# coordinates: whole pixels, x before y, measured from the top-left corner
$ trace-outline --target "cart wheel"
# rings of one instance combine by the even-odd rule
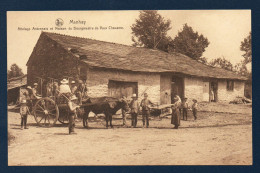
[[[68,109],[61,109],[60,111],[60,115],[58,119],[59,122],[63,124],[69,124],[69,113]]]
[[[50,127],[54,125],[58,119],[59,115],[59,111],[58,107],[54,101],[54,100],[51,99],[47,97],[46,97],[38,100],[35,104],[33,109],[33,113],[36,121],[39,126],[41,126]]]

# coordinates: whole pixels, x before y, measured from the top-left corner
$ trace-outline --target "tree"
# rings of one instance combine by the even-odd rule
[[[148,48],[155,49],[159,49],[165,51],[169,50],[168,49],[168,43],[172,41],[170,37],[167,36],[167,31],[171,29],[171,22],[170,20],[166,20],[159,14],[154,10],[143,10],[145,11],[140,11],[139,17],[131,27],[133,36],[132,35],[133,46],[142,46]]]
[[[242,41],[241,40],[240,50],[246,52],[242,55],[244,58],[244,59],[235,65],[235,71],[239,74],[248,77],[251,81],[252,79],[252,74],[251,70],[250,70],[246,67],[251,64],[252,60],[252,52],[251,35],[251,31],[248,36]]]
[[[8,79],[15,77],[23,76],[24,74],[22,71],[22,70],[18,65],[14,63],[14,64],[11,65],[10,70],[8,70],[7,75]]]
[[[251,32],[248,34],[250,35],[245,38],[244,39],[241,43],[240,48],[241,51],[245,51],[246,52],[242,55],[245,59],[244,58],[244,63],[246,64],[250,62],[252,62],[252,51],[251,36]]]
[[[227,70],[232,71],[234,70],[234,68],[231,62],[223,57],[222,58],[220,57],[216,59],[215,59],[208,63],[211,65],[215,67],[219,67]]]
[[[245,62],[244,64],[244,60],[238,63],[234,66],[234,70],[239,74],[245,76],[249,76],[250,74],[250,73],[247,68]]]
[[[208,39],[201,34],[200,36],[198,33],[199,32],[194,32],[192,27],[191,27],[186,24],[184,24],[182,31],[178,32],[177,36],[174,39],[172,43],[173,47],[172,46],[172,51],[180,53],[185,55],[193,59],[198,60],[200,59],[207,46],[208,48],[209,43]]]

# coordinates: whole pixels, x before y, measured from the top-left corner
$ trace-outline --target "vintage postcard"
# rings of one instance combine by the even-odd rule
[[[8,120],[8,166],[91,165],[252,165],[252,77],[251,14],[250,10],[137,10],[135,11],[8,11],[7,16]]]

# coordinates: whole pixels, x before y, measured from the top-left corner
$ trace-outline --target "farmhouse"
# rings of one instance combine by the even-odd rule
[[[84,38],[77,37],[46,32],[42,32],[34,49],[27,63],[28,83],[30,85],[37,81],[37,76],[45,79],[49,77],[60,80],[66,76],[87,81],[88,95],[91,97],[106,96],[121,97],[123,94],[129,97],[135,92],[140,100],[144,92],[148,93],[150,99],[159,104],[168,104],[172,102],[172,98],[175,94],[192,99],[196,99],[199,101],[229,101],[238,96],[244,96],[244,85],[246,78],[240,76],[230,71],[205,65],[181,54],[175,53],[170,54],[162,51],[135,47],[112,43]]]
[[[26,86],[27,82],[27,75],[23,75],[23,76],[11,78],[12,79],[8,79],[7,88],[8,92],[7,96],[8,96],[7,102],[9,106],[9,104],[14,104],[19,102],[21,97],[22,91],[23,93],[23,88]]]

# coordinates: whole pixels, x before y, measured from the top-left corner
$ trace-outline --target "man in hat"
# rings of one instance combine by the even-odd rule
[[[79,100],[79,104],[81,105],[82,104],[82,100],[84,97],[85,95],[86,97],[87,88],[85,84],[82,80],[79,80],[78,82],[78,86],[76,92],[76,96],[77,96]]]
[[[127,97],[123,95],[122,97],[122,101],[124,104],[123,103],[124,106],[122,108],[122,112],[123,126],[127,125],[126,124],[126,113],[128,110],[128,103],[126,98]]]
[[[185,116],[187,121],[188,104],[186,96],[183,100],[182,104],[181,108],[182,107],[183,120],[185,120]]]
[[[197,118],[197,113],[198,107],[197,100],[195,99],[193,99],[192,112],[193,112],[194,120],[198,119]]]
[[[36,83],[34,83],[34,85],[32,89],[32,99],[38,99],[42,97],[38,96],[37,87],[38,89],[38,84]]]
[[[26,100],[25,99],[21,101],[20,109],[21,121],[21,130],[22,130],[24,126],[24,129],[28,129],[27,124],[27,117],[30,112],[28,107],[26,103]]]
[[[75,95],[72,95],[69,100],[68,102],[69,112],[69,134],[75,134],[74,127],[75,129],[75,123],[76,109],[80,107],[76,104],[76,101],[77,99]]]
[[[129,105],[131,112],[131,127],[132,127],[136,128],[137,122],[137,117],[139,110],[139,104],[137,99],[136,94],[133,94],[132,99]]]
[[[148,94],[146,93],[144,93],[144,98],[141,102],[140,106],[142,107],[142,113],[143,127],[145,126],[145,122],[146,122],[146,126],[148,129],[149,125],[149,122],[150,110],[149,106],[151,105],[155,105],[148,99]]]
[[[60,82],[61,84],[59,88],[60,93],[71,93],[71,90],[68,84],[68,80],[66,79],[64,79]]]
[[[139,110],[139,105],[136,94],[134,94],[133,93],[132,100],[130,103],[131,115],[131,119],[132,121],[131,126],[135,128],[137,124],[137,117]]]

